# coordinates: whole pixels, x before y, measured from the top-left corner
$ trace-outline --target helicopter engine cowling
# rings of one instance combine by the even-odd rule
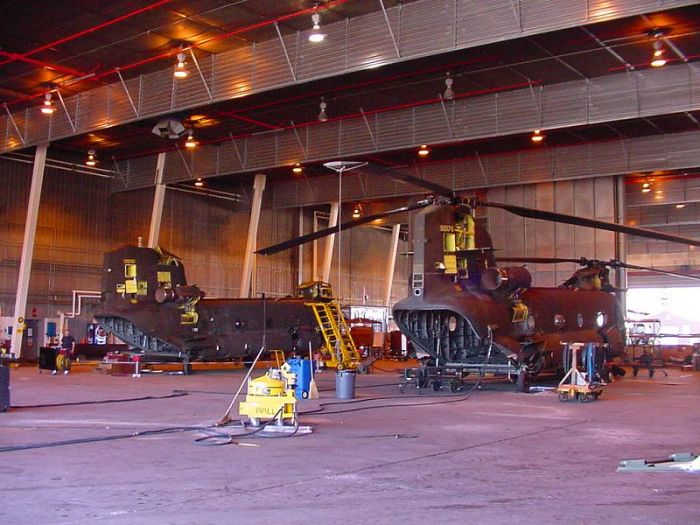
[[[508,293],[512,293],[519,289],[531,287],[532,277],[529,271],[523,266],[511,267],[499,268],[493,267],[483,270],[481,276],[481,285],[485,290],[490,291],[502,290]]]
[[[197,286],[191,285],[185,285],[183,286],[177,286],[176,288],[162,287],[157,288],[155,292],[155,300],[160,304],[177,300],[180,302],[185,302],[194,299],[201,299],[205,295]]]

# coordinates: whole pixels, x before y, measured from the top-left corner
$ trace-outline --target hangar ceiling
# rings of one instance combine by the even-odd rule
[[[156,153],[167,152],[167,182],[191,185],[196,177],[205,177],[211,188],[230,189],[260,170],[273,176],[276,206],[295,206],[325,203],[333,178],[308,180],[329,173],[321,163],[341,157],[394,166],[409,166],[420,175],[460,189],[608,175],[630,175],[629,184],[640,184],[644,177],[670,175],[688,185],[700,165],[700,13],[695,2],[676,0],[526,0],[304,1],[144,0],[47,3],[40,11],[19,0],[5,1],[0,60],[0,152],[13,156],[38,143],[51,141],[50,156],[81,163],[89,149],[96,150],[103,171],[112,176],[115,192],[153,185]],[[374,200],[420,192],[389,180],[373,180],[360,174],[348,178],[346,198]],[[200,143],[194,152],[184,148],[185,137],[173,142],[150,133],[154,125],[165,116],[180,119]],[[319,13],[324,42],[309,43],[313,13]],[[172,76],[178,53],[183,53],[189,73],[185,80]],[[662,68],[649,66],[656,40],[667,62]],[[49,92],[56,111],[47,117],[39,109]],[[546,139],[537,146],[529,140],[534,129],[542,129]],[[416,150],[423,143],[431,148],[429,159],[417,159]],[[305,166],[304,176],[290,173],[295,162]],[[656,223],[664,215],[673,227],[673,216],[647,213]],[[698,228],[695,219],[683,219],[683,224]],[[322,102],[328,119],[318,120]],[[446,93],[448,74],[454,94]],[[694,194],[684,191],[684,198],[691,203]]]

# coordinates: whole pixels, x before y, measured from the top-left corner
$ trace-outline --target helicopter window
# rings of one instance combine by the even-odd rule
[[[598,312],[596,316],[596,325],[600,328],[604,327],[607,324],[608,320],[607,316],[605,312]]]
[[[560,314],[555,314],[554,319],[554,326],[557,328],[562,328],[566,325],[566,320],[564,316]]]
[[[534,316],[530,315],[529,315],[527,319],[527,328],[530,333],[534,333],[535,324],[535,320]]]
[[[448,320],[448,328],[450,332],[454,332],[456,330],[457,326],[457,320],[455,316],[450,316]]]

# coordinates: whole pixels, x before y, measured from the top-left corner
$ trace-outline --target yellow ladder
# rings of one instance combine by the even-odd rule
[[[323,358],[327,366],[339,369],[355,369],[361,363],[361,358],[353,340],[339,304],[335,301],[325,302],[307,303],[313,310],[325,342],[325,347],[322,351]]]

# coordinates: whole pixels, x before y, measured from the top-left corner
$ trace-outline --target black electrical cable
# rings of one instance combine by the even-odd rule
[[[117,399],[97,400],[60,403],[33,405],[12,405],[10,409],[23,409],[40,408],[53,407],[74,406],[100,404],[130,402],[148,400],[156,400],[180,397],[188,395],[188,391],[180,390],[174,390],[172,394],[161,396],[147,396],[132,398]]]
[[[60,446],[98,442],[111,441],[146,436],[189,431],[200,430],[207,427],[167,427],[163,428],[117,435],[75,439],[59,441],[0,447],[0,453],[43,448],[51,448]]]

